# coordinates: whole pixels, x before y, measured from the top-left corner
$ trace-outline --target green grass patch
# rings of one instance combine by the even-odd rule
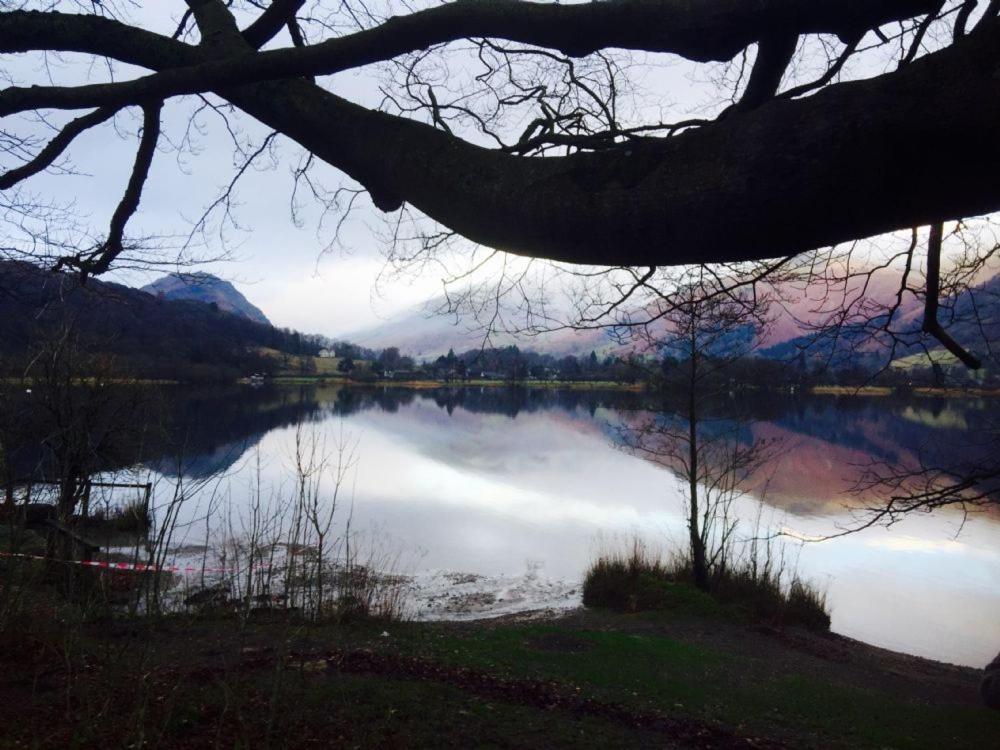
[[[652,627],[665,613],[643,613],[619,616],[622,630],[584,630],[546,623],[452,630],[417,625],[393,630],[393,647],[404,653],[417,653],[453,665],[480,669],[503,675],[557,681],[598,699],[739,728],[749,734],[780,738],[794,747],[891,748],[989,747],[1000,730],[1000,714],[974,705],[933,705],[915,696],[903,696],[889,690],[870,687],[870,682],[846,682],[843,673],[828,672],[810,656],[793,653],[792,664],[775,665],[753,637],[745,643],[716,648],[688,643],[660,634]]]

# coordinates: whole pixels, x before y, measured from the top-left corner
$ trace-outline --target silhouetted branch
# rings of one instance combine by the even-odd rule
[[[943,224],[937,223],[931,226],[928,250],[926,292],[925,308],[923,324],[923,331],[937,339],[945,348],[971,369],[980,369],[982,362],[956,342],[945,330],[938,319],[940,288],[940,262],[943,234]]]
[[[294,23],[294,17],[298,10],[305,4],[305,0],[273,0],[267,9],[249,26],[243,32],[243,37],[253,48],[258,49],[269,41],[280,32],[283,27],[298,28]],[[303,46],[297,42],[296,46]]]
[[[144,186],[147,179],[160,134],[160,114],[164,103],[156,102],[143,106],[143,123],[140,141],[130,178],[122,198],[112,216],[107,239],[99,248],[87,254],[61,258],[57,263],[55,271],[64,266],[78,269],[84,278],[89,275],[99,275],[108,270],[112,261],[124,251],[123,241],[125,226],[138,208]]]
[[[103,107],[71,121],[29,162],[20,167],[8,171],[0,177],[0,190],[9,189],[19,182],[41,172],[51,166],[79,134],[110,119],[120,109],[113,107]]]

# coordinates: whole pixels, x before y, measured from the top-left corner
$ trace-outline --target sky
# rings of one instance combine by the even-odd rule
[[[412,272],[376,283],[384,273],[384,218],[364,200],[342,229],[340,247],[328,250],[334,216],[321,223],[316,205],[303,204],[301,226],[291,220],[292,168],[299,150],[281,137],[275,142],[280,158],[272,169],[249,170],[238,185],[235,218],[241,228],[209,234],[194,253],[203,257],[227,256],[226,261],[206,263],[201,269],[230,280],[277,325],[335,337],[374,326],[442,293],[441,271]],[[221,116],[209,114],[200,119],[204,131],[195,133],[193,152],[182,156],[170,145],[160,147],[137,214],[128,225],[129,234],[172,235],[167,244],[177,247],[196,219],[234,175],[233,147]],[[78,175],[38,175],[25,185],[48,199],[70,202],[101,232],[120,197],[134,157],[137,115],[134,109],[116,119],[117,128],[107,126],[90,131],[76,141],[69,153]],[[652,119],[699,112],[715,89],[708,79],[719,71],[653,55],[651,63],[637,70],[634,79],[643,90],[654,93],[643,106]],[[23,55],[7,57],[3,64],[18,84],[43,83],[47,74],[60,83],[81,82],[92,70],[84,57],[68,55],[63,61]],[[359,103],[376,107],[381,94],[373,70],[347,72],[323,81],[332,91]],[[170,30],[185,5],[179,0],[143,3],[131,15],[146,28]],[[164,112],[164,134],[175,145],[183,138],[191,103],[171,100]],[[107,278],[134,285],[146,284],[159,274],[118,271]],[[238,118],[244,134],[259,144],[267,132],[248,118]],[[328,185],[336,186],[338,174],[324,167]],[[119,78],[133,76],[137,71],[121,68]],[[463,71],[443,71],[444,78]]]
[[[370,328],[443,294],[441,271],[386,276],[383,233],[384,217],[364,200],[341,231],[339,247],[329,251],[331,218],[321,228],[318,207],[304,204],[302,227],[291,221],[292,168],[298,155],[297,146],[280,138],[276,146],[283,157],[274,169],[247,172],[238,184],[235,217],[242,229],[212,234],[194,253],[203,257],[228,256],[224,262],[210,262],[198,268],[230,280],[277,325],[335,337]],[[180,158],[175,149],[160,146],[138,212],[129,223],[128,234],[173,235],[168,244],[176,245],[198,217],[228,183],[234,173],[233,149],[221,117],[203,116],[204,132],[196,135],[197,155]],[[69,153],[77,175],[41,174],[24,185],[49,199],[72,203],[98,232],[105,227],[126,183],[134,156],[139,113],[134,109],[118,117],[117,126],[96,128],[76,139]],[[50,57],[43,67],[40,56],[19,55],[4,59],[4,66],[18,84],[42,83],[49,74],[59,83],[81,83],[89,70],[84,56],[65,55],[62,63]],[[363,69],[324,79],[324,84],[341,96],[372,107],[378,104],[378,82],[373,71]],[[144,4],[132,17],[153,30],[172,29],[184,4],[179,0]],[[692,84],[677,65],[643,72],[675,102],[689,96]],[[176,142],[183,136],[191,104],[172,100],[164,110],[163,133]],[[153,280],[159,273],[112,272],[107,279],[138,286]],[[257,144],[268,132],[245,116],[238,123]],[[122,66],[118,78],[130,77],[141,72]],[[327,168],[328,186],[336,186],[338,174]],[[79,113],[55,114],[53,121],[60,122]],[[287,39],[277,39],[276,45],[287,46]]]
[[[194,256],[227,258],[198,267],[231,281],[277,325],[334,336],[369,327],[440,292],[440,282],[432,277],[407,279],[399,283],[375,285],[385,265],[373,230],[382,219],[371,209],[363,207],[343,229],[341,247],[326,252],[331,232],[318,228],[318,212],[306,205],[304,226],[297,227],[291,218],[292,158],[285,158],[272,168],[248,171],[237,186],[235,217],[241,228],[208,235],[206,241],[195,240]],[[204,133],[197,136],[197,153],[180,158],[176,149],[160,146],[137,213],[129,223],[128,234],[170,235],[169,246],[179,246],[202,211],[219,195],[234,174],[233,147],[220,116],[203,117]],[[94,129],[77,139],[69,153],[76,175],[40,175],[25,183],[33,192],[61,202],[69,202],[97,228],[105,226],[128,178],[134,156],[137,113],[133,110],[118,117],[117,128],[130,131],[125,138],[111,126]],[[341,75],[331,88],[356,101],[368,100],[373,87],[369,76]],[[176,141],[185,131],[190,104],[170,102],[164,112],[164,134]],[[140,12],[150,28],[168,27],[183,3],[148,3]],[[38,57],[22,56],[8,60],[7,69],[24,82],[40,82],[45,76]],[[83,67],[81,56],[66,56],[62,65],[50,58],[47,69],[60,83],[73,81]],[[169,269],[153,272],[112,271],[106,278],[131,285],[146,284]],[[238,123],[257,144],[267,131],[245,116]],[[296,152],[292,143],[278,141],[278,152],[290,156]]]

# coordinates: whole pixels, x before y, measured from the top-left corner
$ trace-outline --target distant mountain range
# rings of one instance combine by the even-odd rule
[[[229,282],[204,272],[174,273],[163,277],[141,288],[141,290],[163,299],[172,300],[186,300],[202,302],[214,306],[218,309],[264,325],[272,325],[261,310],[252,304]]]
[[[452,350],[460,352],[483,347],[502,347],[512,345],[558,356],[588,354],[592,351],[602,352],[615,344],[606,330],[580,331],[561,331],[534,336],[493,333],[486,341],[484,331],[474,326],[474,321],[457,320],[452,316],[433,313],[437,301],[424,304],[394,317],[380,325],[350,333],[342,338],[359,345],[376,350],[391,346],[399,347],[402,352],[420,359],[433,359]]]
[[[500,347],[513,344],[542,353],[579,356],[595,351],[600,355],[623,353],[633,348],[629,343],[623,344],[611,329],[563,330],[532,336],[495,333],[486,342],[483,331],[451,316],[436,315],[431,312],[438,306],[433,300],[377,326],[357,331],[343,338],[374,350],[396,345],[403,353],[432,360],[452,349],[459,352],[484,346]],[[868,340],[866,331],[846,325],[835,338],[814,342],[809,327],[822,325],[835,305],[829,300],[813,299],[808,290],[783,304],[782,312],[763,334],[758,351],[759,355],[771,359],[789,359],[809,344],[816,357],[829,358],[833,346],[845,359],[874,360],[885,353],[875,340]],[[984,352],[986,342],[1000,342],[1000,278],[999,274],[978,287],[975,301],[967,294],[955,299],[942,299],[941,318],[954,338],[974,351]],[[873,308],[894,303],[899,281],[886,276],[875,277],[869,282],[866,297]],[[923,303],[909,293],[904,296],[893,328],[919,331],[923,314]],[[923,351],[918,347],[899,346],[895,358],[902,358]],[[666,334],[665,323],[653,324],[652,334]]]
[[[206,273],[170,274],[137,290],[92,278],[82,288],[72,274],[48,272],[28,263],[0,262],[0,355],[29,352],[47,327],[68,319],[101,346],[147,363],[149,372],[161,370],[167,362],[222,365],[245,368],[251,365],[246,352],[268,348],[293,354],[313,353],[328,344],[324,338],[280,331],[271,325],[264,313],[228,282]],[[374,350],[395,347],[419,360],[432,360],[448,352],[513,345],[559,357],[588,355],[592,350],[600,357],[627,353],[633,347],[620,341],[611,329],[564,330],[533,336],[500,333],[487,338],[468,321],[431,313],[438,306],[431,302],[379,325],[341,338]],[[953,338],[977,353],[988,353],[990,343],[1000,342],[1000,274],[979,286],[974,303],[970,295],[942,300],[942,319]],[[826,314],[815,311],[823,306],[806,291],[786,304],[783,314],[766,330],[758,354],[769,359],[792,359],[811,341],[806,326],[820,324]],[[862,330],[847,326],[835,336],[811,345],[811,356],[867,367],[888,351]],[[894,325],[919,330],[923,312],[921,300],[905,295]],[[868,298],[877,306],[893,303],[897,291],[890,278],[869,285]],[[898,361],[923,361],[919,346],[899,346],[893,356]]]

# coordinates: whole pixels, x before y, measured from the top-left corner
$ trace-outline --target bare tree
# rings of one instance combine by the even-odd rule
[[[687,504],[688,546],[694,583],[707,591],[715,574],[725,570],[732,549],[738,521],[734,509],[735,502],[744,495],[746,482],[766,460],[771,446],[765,442],[745,439],[748,424],[729,413],[720,414],[719,401],[731,387],[735,363],[750,355],[767,321],[768,300],[745,295],[717,295],[717,278],[695,272],[675,295],[678,307],[667,317],[668,332],[659,340],[648,344],[663,353],[664,405],[660,412],[648,412],[622,431],[626,448],[676,472],[684,483]]]

